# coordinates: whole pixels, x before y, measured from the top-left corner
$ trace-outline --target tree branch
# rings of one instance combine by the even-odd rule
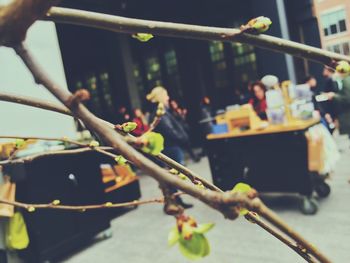
[[[56,112],[74,117],[72,113],[67,107],[46,102],[46,101],[36,98],[32,98],[4,92],[0,92],[0,100],[26,105]],[[204,186],[208,189],[220,192],[221,190],[217,187],[189,169],[170,158],[162,153],[157,156],[155,156],[159,161],[163,162],[169,166],[184,174],[192,181],[196,180],[202,182]],[[115,125],[104,120],[99,119],[101,123],[114,130]],[[117,130],[121,135],[131,137],[129,138],[134,138],[132,135],[124,133],[121,131]]]
[[[57,4],[60,0],[15,0],[9,4],[0,8],[0,46],[12,46],[16,44],[20,43],[25,39],[27,30],[34,22],[45,15],[51,6]]]
[[[266,231],[275,237],[283,243],[289,247],[302,257],[305,260],[310,263],[315,263],[315,262],[310,256],[307,252],[307,250],[304,251],[303,249],[298,246],[294,244],[284,236],[280,234],[275,230],[263,222],[255,213],[251,212],[249,212],[249,213],[245,215],[245,218],[252,223],[254,223],[258,225]]]
[[[80,153],[88,152],[92,151],[96,151],[97,150],[90,147],[82,147],[84,148],[72,149],[70,150],[52,151],[36,154],[21,158],[0,161],[0,165],[21,164],[25,163],[29,163],[35,160],[51,156],[68,155],[74,155]],[[108,151],[113,150],[113,148],[109,147],[99,147],[97,148],[103,150]]]
[[[54,22],[72,24],[97,28],[111,31],[131,34],[138,33],[149,33],[162,36],[181,38],[204,40],[212,40],[232,42],[237,42],[249,44],[262,48],[283,53],[287,53],[291,55],[305,59],[312,60],[326,65],[333,66],[333,61],[337,61],[344,60],[350,62],[350,57],[291,41],[267,35],[256,35],[245,33],[241,33],[241,29],[211,27],[176,23],[152,21],[122,17],[86,11],[64,8],[52,7],[47,14],[46,19]]]
[[[25,96],[19,94],[9,93],[1,91],[0,92],[0,100],[3,101],[15,103],[34,107],[51,111],[63,114],[70,116],[72,116],[72,114],[69,109],[62,105],[60,105],[48,102],[45,100],[43,100],[36,98]]]
[[[313,246],[309,243],[300,235],[294,231],[292,233],[290,228],[269,209],[265,206],[264,206],[260,200],[256,199],[253,206],[250,207],[250,210],[255,211],[279,229],[308,250],[313,255],[317,255],[316,258],[320,259],[320,262],[331,262]],[[219,188],[198,175],[186,167],[185,167],[163,154],[159,154],[156,158],[165,163],[169,166],[186,175],[192,181],[197,180],[201,181],[206,188],[222,194],[224,192]],[[38,99],[30,98],[26,98],[26,100],[18,100],[17,94],[13,96],[8,96],[8,94],[0,93],[0,100],[3,98],[10,102],[18,103],[41,108],[42,105],[44,109],[46,109],[68,115],[73,115],[70,111],[63,106],[49,105],[45,102]],[[70,153],[74,154],[83,151],[91,151],[91,148],[83,148],[76,150],[68,150],[59,152],[42,154],[37,156],[33,156],[33,158],[38,158],[53,154],[63,154]],[[237,202],[232,202],[229,195],[225,194],[225,198],[221,197],[220,201],[227,205],[233,204],[237,204]],[[114,129],[115,125],[97,118],[101,124],[106,126],[111,129]],[[278,238],[278,233],[270,227],[268,233],[276,233],[275,237]],[[114,148],[109,147],[98,147],[108,151]],[[24,159],[24,161],[31,161],[32,157]],[[133,139],[133,136],[122,133],[123,136],[129,136]],[[23,160],[13,160],[12,163],[16,162],[20,162]],[[8,163],[4,161],[0,163],[0,165]]]
[[[61,17],[62,21],[75,24],[87,25],[119,32],[132,33],[142,32],[159,34],[159,35],[208,40],[235,41],[252,44],[261,47],[317,61],[329,65],[335,60],[343,60],[350,61],[348,57],[325,51],[289,41],[263,35],[256,36],[243,33],[237,29],[227,29],[148,21],[116,17],[82,11],[65,9],[57,9],[69,12],[61,16],[53,10],[49,15],[57,20]],[[253,211],[261,212],[262,216],[275,223],[280,229],[284,229],[286,234],[295,236],[297,242],[318,258],[322,262],[331,262],[320,253],[308,248],[301,243],[305,242],[294,232],[290,233],[270,209],[263,207],[261,202],[258,198],[251,199],[245,194],[228,192],[224,193],[208,190],[201,190],[196,187],[181,180],[155,164],[127,144],[120,135],[87,110],[85,106],[78,102],[70,109],[75,117],[81,119],[91,130],[95,132],[109,145],[129,159],[159,182],[171,185],[196,198],[224,214],[227,218],[234,219],[238,216],[238,208],[243,207]],[[42,84],[64,104],[69,107],[72,94],[55,83],[50,79],[24,46],[18,43],[24,39],[27,28],[51,6],[56,1],[34,0],[19,0],[8,6],[0,9],[0,45],[13,46],[28,68],[32,73],[36,82]]]
[[[32,140],[36,140],[55,141],[60,141],[76,145],[82,147],[88,147],[89,145],[90,144],[83,143],[63,137],[61,138],[40,137],[32,136],[24,136],[6,135],[0,135],[0,140],[1,138],[10,139],[15,139]]]
[[[157,198],[153,199],[140,201],[138,200],[128,202],[120,203],[114,203],[108,202],[103,204],[91,205],[85,205],[77,206],[65,205],[55,204],[55,200],[51,203],[47,204],[31,204],[14,201],[9,201],[4,199],[0,199],[0,203],[16,206],[17,207],[26,209],[32,212],[37,209],[45,209],[66,210],[81,211],[106,209],[126,207],[143,205],[145,204],[160,203],[164,203],[164,198]],[[60,202],[56,199],[57,203]]]
[[[267,220],[273,225],[279,229],[284,233],[285,233],[297,242],[298,244],[299,245],[307,250],[307,252],[311,254],[321,262],[324,263],[331,263],[331,261],[324,255],[314,246],[306,240],[298,233],[295,231],[289,226],[277,215],[262,203],[259,205],[259,209],[256,212]]]
[[[90,129],[98,134],[106,144],[110,145],[119,152],[127,159],[134,163],[138,167],[146,172],[159,182],[169,184],[182,191],[200,200],[206,204],[222,212],[227,217],[233,219],[237,217],[236,211],[232,209],[223,209],[222,204],[224,196],[219,193],[211,191],[203,191],[192,185],[186,183],[174,176],[164,169],[160,167],[130,146],[124,141],[122,136],[115,132],[116,131],[105,125],[83,105],[80,103],[74,106],[76,107],[70,109],[74,116],[82,120],[88,127]],[[67,104],[72,94],[69,91],[62,88],[51,80],[44,71],[34,59],[29,51],[22,44],[14,47],[17,53],[22,59],[32,73],[36,81],[44,86],[64,104],[69,107]],[[251,200],[243,194],[228,194],[230,197],[230,205],[238,204],[239,203],[250,208],[252,207]]]

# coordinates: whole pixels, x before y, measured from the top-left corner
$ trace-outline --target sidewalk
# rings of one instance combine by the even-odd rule
[[[145,205],[112,221],[112,237],[95,243],[64,261],[68,263],[94,263],[98,262],[109,263],[122,262],[145,263],[180,263],[190,262],[182,256],[176,247],[171,248],[167,247],[167,235],[170,229],[175,223],[173,218],[163,214],[161,205]],[[298,210],[298,200],[296,196],[284,196],[276,198],[270,205],[286,222],[321,250],[334,262],[350,262],[350,209],[348,203],[350,199],[350,170],[349,166],[350,158],[350,151],[344,151],[334,175],[329,181],[332,189],[331,195],[324,200],[320,200],[318,213],[314,216],[305,216]],[[197,262],[210,263],[242,262],[247,263],[290,263],[305,262],[295,253],[271,236],[256,226],[241,218],[233,222],[225,219],[217,212],[191,198],[186,196],[185,201],[192,202],[196,206],[186,212],[192,215],[200,222],[216,222],[216,227],[207,234],[213,250],[209,256]],[[142,198],[145,199],[159,196],[160,192],[155,181],[147,176],[141,176]],[[190,168],[205,177],[210,179],[210,171],[208,162],[205,157],[200,163],[188,165]]]

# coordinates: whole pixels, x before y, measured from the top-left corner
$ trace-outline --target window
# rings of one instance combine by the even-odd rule
[[[252,81],[256,79],[257,77],[257,72],[256,57],[254,47],[250,45],[237,43],[231,43],[232,47],[234,56],[234,69],[235,79],[238,83],[242,83],[244,87],[248,82],[248,81]]]
[[[181,87],[180,77],[178,67],[178,63],[175,50],[173,48],[169,48],[164,54],[164,58],[165,62],[167,77],[167,84],[168,88],[172,91],[172,95],[179,99],[183,98],[183,93]]]
[[[177,63],[176,54],[174,50],[172,49],[168,51],[167,51],[164,56],[165,57],[165,61],[167,69],[167,73],[170,75],[173,74],[177,74],[178,72],[177,67]]]
[[[158,57],[154,56],[151,56],[146,59],[145,63],[146,77],[150,88],[152,88],[157,85],[161,85],[162,84],[162,80],[160,63]]]
[[[109,79],[109,75],[107,72],[103,72],[99,74],[100,85],[103,96],[105,106],[106,106],[111,113],[113,110],[113,101]]]
[[[337,34],[343,32],[347,30],[346,25],[346,13],[344,9],[343,9],[325,14],[321,16],[321,20],[323,28],[324,34],[326,36]]]
[[[350,42],[346,42],[342,43],[333,45],[327,46],[327,50],[341,54],[348,55],[350,55]]]
[[[140,92],[140,94],[144,95],[144,91],[145,92],[143,80],[139,63],[134,63],[133,68],[133,75],[135,79],[136,84],[139,92]]]
[[[218,41],[214,41],[209,44],[210,57],[212,62],[215,86],[218,88],[225,88],[229,85],[227,73],[227,65],[225,59],[224,47],[224,43]]]
[[[96,114],[101,114],[102,110],[102,105],[100,100],[99,93],[97,85],[97,78],[95,74],[93,73],[89,73],[85,79],[86,87],[89,91],[91,95],[91,99],[89,100],[88,104],[91,108],[92,111]],[[78,88],[81,83],[79,80],[76,84],[76,85]]]

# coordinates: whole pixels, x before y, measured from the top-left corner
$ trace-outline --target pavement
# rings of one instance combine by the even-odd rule
[[[163,214],[162,206],[158,204],[144,205],[115,219],[111,223],[111,237],[103,239],[97,239],[84,249],[63,261],[67,263],[94,263],[98,262],[109,263],[122,262],[145,263],[180,263],[191,262],[181,255],[177,247],[168,248],[167,243],[167,235],[169,231],[175,224],[174,218]],[[328,181],[331,187],[332,191],[329,197],[319,200],[319,210],[316,215],[308,216],[302,214],[298,207],[300,200],[296,195],[282,195],[269,198],[268,205],[284,219],[287,223],[328,256],[333,262],[340,263],[350,262],[350,209],[349,205],[350,195],[350,172],[349,165],[350,159],[349,142],[343,139],[338,141],[342,148],[341,158],[334,173]],[[302,258],[276,239],[255,225],[250,223],[243,218],[232,221],[224,219],[222,215],[203,204],[189,197],[184,197],[185,201],[195,204],[194,208],[187,210],[187,214],[194,216],[199,223],[214,222],[216,225],[207,235],[211,245],[211,252],[209,256],[198,261],[204,263],[258,263],[262,262],[275,263],[292,263],[305,262]],[[142,199],[157,197],[161,195],[156,182],[146,175],[141,175]],[[189,163],[189,167],[202,176],[211,179],[210,169],[207,158],[203,158],[199,163]]]

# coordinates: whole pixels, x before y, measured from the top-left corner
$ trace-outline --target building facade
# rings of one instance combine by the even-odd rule
[[[321,38],[322,47],[328,50],[346,55],[350,55],[350,1],[346,0],[314,0],[315,12],[319,22],[319,30]]]
[[[267,74],[274,74],[281,80],[290,79],[299,83],[308,74],[321,75],[322,66],[278,53],[236,43],[225,43],[163,37],[156,37],[145,43],[140,42],[127,35],[71,25],[56,25],[69,89],[86,88],[93,94],[88,106],[94,113],[113,122],[119,106],[125,106],[130,109],[140,107],[144,109],[149,108],[144,96],[156,85],[163,85],[168,89],[170,96],[180,102],[182,106],[188,108],[190,125],[196,130],[200,116],[200,101],[203,96],[209,96],[216,110],[238,102],[239,93],[246,92],[248,83],[256,80]],[[128,0],[78,0],[61,2],[63,6],[135,18],[224,27],[238,27],[254,17],[263,15],[271,18],[273,24],[268,34],[320,47],[320,42],[317,20],[313,12],[313,0],[297,1],[271,0],[241,0],[237,1],[223,0],[179,0],[175,1],[153,0],[144,1]]]

